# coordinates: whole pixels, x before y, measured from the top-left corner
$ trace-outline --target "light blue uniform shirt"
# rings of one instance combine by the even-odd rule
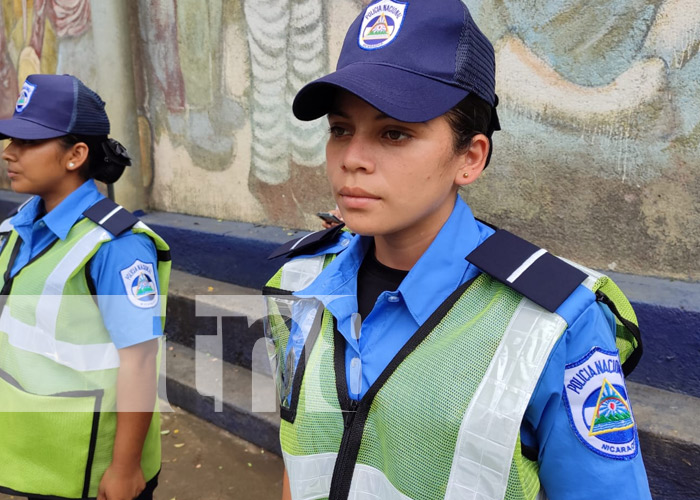
[[[91,261],[90,272],[98,298],[98,303],[105,326],[110,333],[113,342],[119,349],[140,343],[162,335],[159,299],[151,308],[138,308],[130,302],[120,271],[129,268],[136,260],[153,265],[157,289],[160,290],[157,273],[157,255],[154,243],[145,234],[136,234],[129,231],[109,242],[101,245]],[[10,221],[23,241],[11,271],[12,277],[57,239],[65,239],[73,225],[81,219],[84,211],[104,198],[92,180],[88,180],[69,195],[50,212],[37,219],[41,206],[41,199],[36,195]]]
[[[433,242],[404,279],[397,290],[380,293],[372,312],[362,322],[359,339],[353,334],[352,315],[357,312],[357,273],[371,241],[369,237],[354,237],[349,242],[326,249],[320,253],[334,253],[344,249],[309,286],[294,295],[333,296],[326,308],[336,317],[338,329],[345,340],[346,379],[350,397],[357,400],[361,398],[403,346],[444,300],[462,284],[477,276],[481,272],[464,258],[495,231],[475,220],[468,206],[458,197],[452,213]],[[594,294],[580,286],[557,311],[567,322],[569,326],[554,348],[532,396],[521,427],[522,442],[539,449],[540,480],[550,500],[572,500],[605,497],[613,491],[616,498],[622,500],[637,500],[650,498],[645,471],[640,453],[628,461],[603,457],[582,444],[571,429],[563,397],[565,365],[579,360],[595,346],[611,351],[615,351],[614,319],[608,308],[597,303]]]

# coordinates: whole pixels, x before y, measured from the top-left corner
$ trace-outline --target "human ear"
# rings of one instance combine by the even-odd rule
[[[455,178],[455,183],[459,186],[464,186],[473,182],[481,175],[486,165],[490,148],[490,142],[487,136],[483,134],[478,134],[473,137],[469,146],[461,156],[461,167],[457,172]]]
[[[72,146],[66,153],[63,160],[65,168],[69,171],[78,171],[88,159],[89,153],[89,147],[83,142],[78,142]]]

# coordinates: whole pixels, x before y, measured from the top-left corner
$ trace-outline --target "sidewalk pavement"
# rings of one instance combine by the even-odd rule
[[[179,408],[175,408],[175,413],[162,413],[162,429],[164,434],[162,441],[162,468],[154,500],[277,500],[281,498],[283,466],[281,458],[241,439]],[[0,500],[17,499],[17,497],[0,494]]]

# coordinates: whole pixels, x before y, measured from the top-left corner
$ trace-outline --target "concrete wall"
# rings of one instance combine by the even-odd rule
[[[496,47],[502,131],[495,138],[495,155],[483,178],[463,193],[478,216],[522,235],[555,252],[600,269],[700,281],[700,167],[700,4],[695,0],[464,0]],[[113,135],[127,144],[138,164],[116,187],[117,198],[128,206],[297,228],[320,228],[313,213],[333,206],[323,170],[326,127],[324,120],[304,124],[293,119],[289,105],[297,88],[333,67],[347,26],[364,5],[360,0],[208,0],[140,0],[128,3],[79,0],[0,0],[0,115],[10,115],[22,76],[33,71],[75,73],[102,94],[115,124]]]

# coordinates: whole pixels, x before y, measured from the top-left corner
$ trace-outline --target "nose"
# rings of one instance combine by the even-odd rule
[[[2,153],[2,159],[8,162],[17,160],[16,159],[16,146],[11,142],[9,142],[9,143],[4,149]]]
[[[369,173],[374,171],[375,165],[374,160],[369,141],[359,133],[355,133],[348,143],[345,149],[343,159],[343,168],[349,171],[356,171],[360,170]]]

